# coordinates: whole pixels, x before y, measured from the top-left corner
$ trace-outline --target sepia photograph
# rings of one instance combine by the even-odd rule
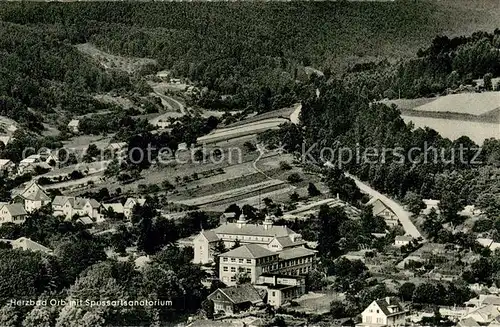
[[[48,1],[0,0],[0,327],[500,327],[500,0],[354,0],[320,1],[292,0],[188,0]]]

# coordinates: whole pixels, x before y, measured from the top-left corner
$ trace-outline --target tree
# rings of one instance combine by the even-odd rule
[[[335,300],[330,303],[330,314],[334,319],[338,319],[346,317],[345,305],[341,302]]]
[[[313,197],[317,196],[322,194],[321,193],[318,189],[314,184],[310,182],[308,185],[308,192],[309,196]]]
[[[120,166],[118,161],[119,160],[115,158],[109,163],[105,170],[104,175],[107,177],[112,177],[117,176],[120,172]]]
[[[287,177],[287,181],[292,184],[296,184],[302,181],[302,177],[297,173],[292,173]]]
[[[459,214],[464,208],[463,202],[458,195],[451,191],[445,191],[442,196],[438,206],[443,217],[445,221],[451,223],[454,227],[461,222],[461,218]]]
[[[494,76],[490,73],[486,73],[483,78],[484,86],[487,91],[489,91],[493,90],[492,77]]]
[[[231,250],[235,249],[241,246],[240,241],[241,240],[237,239],[234,241],[233,247],[232,245]]]
[[[300,198],[297,192],[293,192],[289,197],[290,197],[290,201],[294,202],[298,202]]]
[[[22,326],[25,327],[51,327],[55,325],[57,314],[57,307],[52,306],[36,305],[31,311],[27,313],[23,321]]]
[[[204,313],[206,318],[212,320],[214,317],[214,302],[211,300],[207,299],[202,302],[202,309]]]
[[[412,301],[414,292],[416,287],[415,284],[414,284],[410,282],[406,282],[400,286],[399,291],[399,297],[404,301]]]
[[[3,306],[0,310],[0,326],[5,327],[17,327],[19,323],[20,318],[20,314],[17,309],[17,308],[11,305],[8,304]]]
[[[106,255],[103,246],[97,242],[95,240],[77,237],[67,238],[61,242],[61,243],[55,250],[58,260],[63,271],[64,281],[62,282],[66,285],[71,285],[81,272],[94,264],[106,259]]]
[[[410,191],[405,195],[404,202],[408,207],[409,211],[415,216],[418,216],[422,210],[426,208],[426,207],[425,203],[424,203],[421,195]]]

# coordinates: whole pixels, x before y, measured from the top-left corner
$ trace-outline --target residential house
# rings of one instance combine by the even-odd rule
[[[87,216],[96,220],[100,219],[99,209],[101,205],[94,199],[64,196],[56,196],[52,202],[52,207],[55,215],[60,216],[64,216],[67,220],[72,219],[73,216]]]
[[[13,249],[22,249],[26,251],[43,252],[41,253],[49,254],[53,254],[52,250],[28,238],[24,237],[20,237],[20,238],[11,241],[10,244],[11,244]]]
[[[12,223],[19,224],[24,222],[27,215],[27,213],[24,207],[21,203],[14,203],[10,204],[5,204],[0,207],[0,224],[11,222]]]
[[[394,246],[399,247],[406,246],[410,244],[413,240],[414,239],[410,236],[405,235],[403,236],[399,235],[395,237]]]
[[[76,133],[80,132],[79,131],[80,120],[76,119],[72,119],[68,124],[68,128],[71,132]]]
[[[124,212],[124,206],[119,202],[115,203],[110,203],[102,204],[102,208],[101,213],[105,215],[109,212],[111,211],[117,214],[123,214]]]
[[[133,210],[136,205],[141,206],[143,206],[145,204],[146,200],[142,198],[127,198],[127,199],[124,205],[123,204],[123,208],[124,206],[123,213],[126,219],[131,219],[133,212]]]
[[[471,318],[481,325],[482,324],[487,324],[491,322],[497,317],[500,315],[500,311],[499,311],[498,307],[492,304],[487,304],[489,305],[484,305],[469,312],[464,318]]]
[[[481,294],[477,297],[473,298],[466,302],[465,303],[468,307],[479,308],[488,305],[493,305],[498,309],[500,310],[500,296],[496,295],[488,294]]]
[[[406,312],[396,297],[387,297],[385,298],[376,300],[371,303],[362,313],[362,323],[356,326],[401,326],[405,324],[406,316]]]
[[[6,135],[1,135],[0,138],[0,142],[3,143],[4,146],[6,146],[11,142],[12,138],[10,136]]]
[[[33,211],[41,208],[46,205],[50,204],[51,200],[49,196],[41,186],[35,181],[31,181],[25,188],[25,189],[14,197],[14,202],[22,203],[24,207],[27,212],[33,212]]]
[[[115,143],[110,143],[106,148],[113,156],[114,154],[113,159],[116,156],[120,158],[122,158],[127,155],[126,154],[128,145],[126,142],[119,142]]]
[[[236,220],[236,213],[234,212],[226,212],[222,213],[219,220],[220,222],[220,224],[224,224],[228,222],[233,221],[235,218]]]
[[[0,242],[2,242],[7,243],[11,245],[13,249],[21,249],[26,251],[41,252],[47,254],[53,254],[52,250],[36,242],[35,242],[28,238],[24,237],[20,237],[19,239],[13,240],[1,239]]]
[[[365,205],[370,205],[372,206],[373,214],[374,216],[378,216],[383,218],[385,221],[387,225],[392,226],[398,225],[398,218],[396,214],[383,202],[378,198],[374,197]]]
[[[33,154],[21,160],[19,164],[18,169],[19,174],[24,174],[28,172],[33,172],[38,167],[47,170],[51,170],[53,167],[48,162],[58,162],[52,154]]]
[[[267,217],[262,225],[254,224],[248,224],[244,215],[242,214],[235,223],[231,223],[227,222],[214,229],[210,230],[218,237],[216,241],[213,237],[210,242],[201,233],[195,238],[194,243],[195,263],[205,264],[212,261],[213,255],[206,252],[211,252],[212,243],[222,239],[226,248],[231,248],[237,240],[241,245],[248,244],[257,244],[274,251],[280,251],[286,248],[297,247],[305,245],[301,235],[284,226],[279,226],[273,225],[272,217]]]
[[[3,176],[7,175],[11,173],[15,170],[15,165],[11,160],[5,159],[0,159],[0,175]]]
[[[208,299],[213,301],[214,305],[214,310],[216,313],[235,314],[247,310],[251,307],[258,306],[263,304],[263,296],[252,284],[244,284],[237,286],[218,289],[208,296]]]

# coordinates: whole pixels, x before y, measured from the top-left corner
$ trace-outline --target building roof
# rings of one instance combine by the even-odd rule
[[[86,216],[82,217],[81,217],[77,219],[77,222],[79,222],[85,225],[90,225],[94,223],[94,222],[90,217]]]
[[[120,203],[108,203],[106,204],[102,204],[103,207],[107,210],[111,209],[116,213],[122,213],[124,212],[124,208],[122,204]]]
[[[92,208],[99,208],[100,206],[99,202],[98,202],[94,199],[82,198],[76,197],[60,196],[56,196],[51,204],[60,206],[64,205],[68,200],[73,208],[76,209],[80,209],[82,208],[89,202]]]
[[[2,135],[1,137],[0,135],[0,142],[4,143],[4,145],[6,145],[10,142],[11,138],[11,137],[6,135]]]
[[[197,320],[186,326],[189,327],[235,327],[237,326],[233,323],[226,321],[206,320]]]
[[[18,238],[18,239],[10,241],[10,243],[14,249],[19,248],[26,250],[36,251],[43,252],[48,254],[52,254],[52,250],[36,242],[35,242],[28,238],[24,237],[23,237]]]
[[[12,162],[10,161],[12,160],[7,159],[0,159],[0,167],[2,167]]]
[[[469,317],[474,314],[477,315],[481,316],[481,318],[485,321],[490,321],[496,317],[500,314],[499,310],[494,305],[490,304],[479,307],[475,310],[472,311],[466,316]]]
[[[126,142],[119,142],[117,143],[111,143],[108,145],[108,149],[109,148],[113,150],[120,150],[128,145],[127,144]]]
[[[279,256],[280,260],[289,260],[291,259],[314,255],[317,251],[305,248],[306,247],[295,247],[297,248],[292,248],[286,249],[280,252],[279,251]]]
[[[43,189],[36,181],[31,181],[19,195],[25,199],[35,201],[50,201],[50,197],[48,195]],[[28,190],[34,186],[35,188],[35,192],[33,192],[29,193]]]
[[[145,204],[146,200],[147,199],[141,198],[127,198],[127,199],[124,205],[124,208],[131,208],[135,206],[136,205],[142,206]]]
[[[211,230],[205,230],[207,231],[202,231],[201,234],[202,235],[206,238],[208,242],[214,242],[219,241],[219,239],[215,232]]]
[[[52,205],[56,205],[61,206],[65,204],[71,197],[66,196],[62,196],[56,195],[58,196],[55,196],[52,202]]]
[[[375,216],[378,215],[385,210],[389,210],[390,211],[394,214],[394,212],[383,202],[378,198],[375,197],[371,199],[366,205],[371,205],[373,208],[373,213]]]
[[[399,235],[395,237],[395,241],[404,241],[411,242],[413,239],[413,237],[406,235],[400,236],[402,235]]]
[[[288,236],[284,236],[282,237],[277,237],[275,238],[277,241],[281,246],[283,248],[298,246],[305,244],[307,243],[305,241],[301,241],[293,242],[291,238]]]
[[[469,317],[469,318],[464,319],[460,321],[457,323],[457,327],[476,327],[480,325],[473,319]]]
[[[80,121],[76,119],[71,120],[68,124],[68,126],[73,127],[75,127],[79,125]]]
[[[246,235],[254,236],[279,237],[287,236],[293,234],[297,234],[286,226],[269,226],[266,230],[263,225],[251,224],[245,224],[240,227],[237,223],[225,223],[214,229],[214,232],[218,234]]]
[[[21,203],[14,203],[10,204],[7,204],[3,205],[0,209],[4,208],[5,207],[10,213],[13,217],[27,215],[27,213],[24,207]]]
[[[496,295],[486,295],[481,303],[481,304],[486,305],[487,305],[491,304],[496,306],[500,306],[500,297]]]
[[[249,259],[253,259],[270,256],[272,255],[276,255],[276,253],[269,250],[257,244],[246,244],[237,248],[224,253],[219,256],[224,257],[231,257]]]
[[[219,291],[223,294],[234,304],[238,304],[250,302],[250,303],[255,304],[261,302],[262,298],[260,294],[257,289],[250,284],[244,284],[237,286],[219,289],[210,295],[209,297],[216,292]]]
[[[385,298],[376,300],[375,301],[385,315],[388,316],[392,315],[396,313],[400,313],[404,310],[400,303],[398,299],[394,297],[389,297]],[[398,312],[393,313],[388,308],[392,306],[396,306],[399,308]]]

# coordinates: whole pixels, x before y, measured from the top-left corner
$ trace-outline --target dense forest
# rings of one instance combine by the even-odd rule
[[[467,78],[482,76],[486,73],[499,74],[494,62],[499,38],[494,35],[478,34],[470,38],[449,39],[440,37],[428,50],[421,50],[419,58],[401,62],[379,61],[375,58],[391,59],[414,56],[419,48],[437,34],[447,30],[456,31],[472,23],[479,13],[452,9],[437,3],[400,1],[393,3],[216,3],[105,3],[101,2],[69,3],[4,3],[0,5],[0,19],[4,21],[5,35],[2,39],[3,51],[10,59],[2,61],[6,70],[16,72],[3,88],[10,96],[5,113],[14,106],[39,107],[44,110],[59,107],[80,113],[98,109],[100,105],[84,94],[130,87],[128,77],[112,71],[105,72],[70,46],[89,41],[104,50],[116,54],[157,59],[161,67],[209,89],[196,103],[203,106],[221,109],[248,108],[260,111],[267,111],[288,105],[303,97],[301,84],[308,81],[304,67],[312,66],[324,72],[327,77],[348,71],[349,75],[343,77],[348,83],[359,86],[359,92],[370,98],[401,96],[414,97],[442,91],[448,86]],[[482,65],[471,67],[471,55],[487,59]],[[23,96],[17,96],[13,90],[23,90]],[[26,66],[35,60],[37,65]],[[35,47],[40,50],[23,51]],[[64,58],[59,62],[55,56]]]

